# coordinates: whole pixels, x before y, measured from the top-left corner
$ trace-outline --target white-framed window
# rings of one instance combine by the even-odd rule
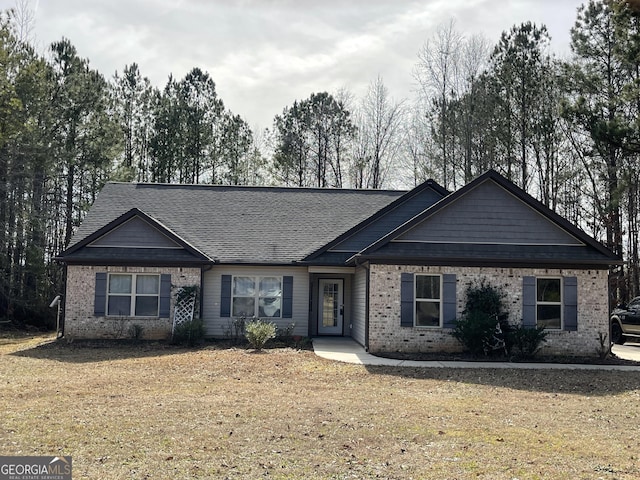
[[[415,274],[415,308],[414,325],[417,327],[441,327],[442,321],[442,275],[431,275]]]
[[[159,315],[160,281],[160,275],[156,274],[109,274],[108,278],[107,299],[107,316],[133,316],[156,317]]]
[[[562,307],[563,303],[562,298],[562,278],[558,277],[536,277],[536,325],[543,326],[549,329],[562,329]]]
[[[250,317],[254,316],[264,318],[280,318],[282,314],[282,277],[272,276],[234,276],[232,282],[231,315],[234,317]]]

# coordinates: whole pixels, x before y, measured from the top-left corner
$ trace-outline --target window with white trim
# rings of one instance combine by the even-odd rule
[[[441,295],[442,289],[442,275],[427,275],[415,274],[415,308],[414,325],[417,327],[440,327],[442,316],[442,299]]]
[[[543,326],[548,329],[562,329],[562,278],[552,278],[538,277],[536,280],[536,325]]]
[[[107,293],[107,316],[133,316],[156,317],[159,315],[160,281],[160,275],[154,274],[109,274]]]
[[[232,286],[231,313],[233,317],[245,317],[278,318],[282,317],[282,277],[268,276],[261,277],[255,276],[234,276]]]

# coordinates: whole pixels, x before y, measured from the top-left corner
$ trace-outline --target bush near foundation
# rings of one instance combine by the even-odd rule
[[[483,278],[478,284],[468,286],[465,293],[466,299],[462,317],[456,321],[452,335],[463,345],[466,350],[474,355],[487,355],[493,352],[507,355],[511,346],[509,335],[511,328],[508,322],[508,316],[505,312],[504,301],[505,293],[500,289],[490,284]]]
[[[256,319],[246,323],[245,328],[245,335],[251,347],[258,351],[263,349],[268,340],[275,338],[277,329],[276,325],[272,322],[265,321],[260,319]]]

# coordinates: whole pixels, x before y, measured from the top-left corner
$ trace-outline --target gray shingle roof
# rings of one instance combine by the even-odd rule
[[[223,186],[115,183],[108,183],[103,189],[69,245],[74,245],[133,208],[137,208],[152,217],[184,240],[210,257],[226,263],[258,263],[285,264],[300,260],[366,219],[405,193],[400,191]]]

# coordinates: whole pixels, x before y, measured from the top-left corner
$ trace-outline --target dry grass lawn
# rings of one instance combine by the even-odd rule
[[[246,350],[221,348],[213,344],[194,350],[158,345],[102,347],[44,344],[44,337],[18,338],[0,337],[0,453],[4,455],[72,455],[74,479],[179,479],[204,478],[345,479],[640,479],[640,373],[634,372],[587,371],[423,369],[353,366],[320,359],[311,352],[277,348],[258,354]]]

